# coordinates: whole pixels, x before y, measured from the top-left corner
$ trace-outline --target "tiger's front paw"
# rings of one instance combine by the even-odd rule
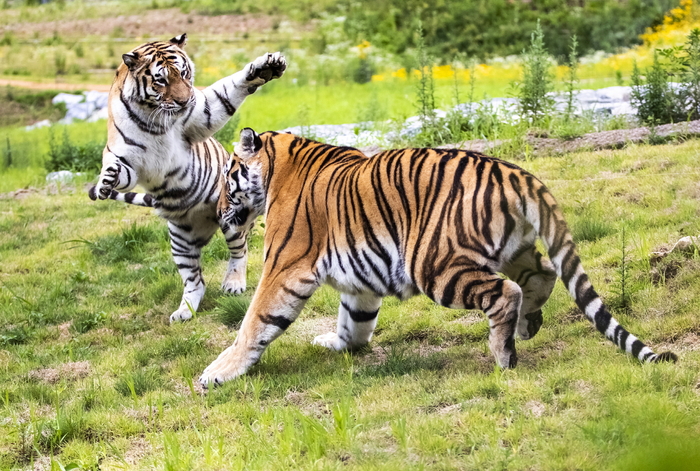
[[[244,293],[246,289],[246,280],[230,279],[225,279],[222,284],[222,289],[224,293],[238,295]]]
[[[120,169],[118,165],[113,165],[106,168],[102,171],[94,188],[94,193],[99,199],[103,200],[109,198],[110,195],[117,183]],[[93,190],[91,189],[89,194],[92,200],[93,198]]]
[[[246,267],[245,262],[247,257],[243,259],[243,264],[237,263],[232,263],[233,259],[229,262],[229,267],[222,283],[222,290],[226,293],[238,295],[244,293],[247,287],[246,278]]]
[[[189,321],[192,317],[192,312],[188,306],[181,307],[170,315],[170,323],[179,322]]]
[[[245,77],[247,82],[245,85],[248,89],[248,93],[254,93],[258,87],[274,79],[281,77],[286,69],[287,63],[283,55],[279,52],[269,53],[259,57],[245,67]]]
[[[235,355],[232,351],[233,347],[229,347],[220,354],[218,358],[207,367],[202,374],[199,379],[200,384],[206,388],[213,386],[221,385],[225,382],[233,379],[244,374],[248,369],[238,361],[236,359]]]
[[[329,332],[329,333],[321,335],[316,336],[312,342],[313,345],[318,345],[332,350],[339,351],[347,350],[348,346],[347,342],[342,339],[334,332]]]

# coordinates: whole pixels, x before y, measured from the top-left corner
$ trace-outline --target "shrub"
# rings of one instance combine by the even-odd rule
[[[527,116],[531,118],[533,123],[538,123],[552,111],[554,102],[547,94],[553,90],[553,79],[550,69],[551,63],[544,45],[544,35],[538,20],[537,26],[532,34],[530,47],[527,51],[523,51],[524,60],[522,81],[518,86],[518,93],[521,116]]]
[[[50,172],[62,170],[81,171],[90,171],[99,172],[101,165],[102,153],[105,143],[92,141],[85,144],[79,145],[72,142],[68,133],[67,129],[64,129],[62,140],[59,141],[52,130],[49,137],[49,149],[48,158],[45,163],[46,170]]]
[[[546,47],[556,57],[564,57],[568,54],[567,39],[574,33],[578,38],[582,54],[599,50],[611,51],[641,43],[639,35],[648,27],[661,23],[666,12],[678,4],[678,0],[607,0],[603,1],[539,0],[527,1],[495,0],[342,0],[338,6],[344,19],[343,30],[350,40],[356,43],[366,40],[379,47],[395,53],[401,53],[416,46],[415,25],[420,20],[424,25],[425,42],[431,54],[444,61],[451,59],[457,51],[482,58],[517,54],[527,46],[530,33],[540,18],[547,31]]]
[[[673,81],[681,83],[673,93],[674,115],[679,119],[694,120],[700,118],[700,29],[695,28],[691,31],[684,45],[659,50],[658,52],[667,62],[665,68],[666,73]]]
[[[568,72],[566,84],[567,101],[567,105],[565,113],[565,121],[568,122],[572,117],[574,109],[574,97],[575,85],[578,80],[576,72],[578,67],[578,41],[576,36],[574,35],[571,39],[568,61]]]
[[[659,59],[659,54],[655,51],[652,67],[646,70],[646,84],[642,80],[635,60],[632,75],[632,83],[631,102],[637,109],[637,115],[640,121],[653,125],[668,123],[673,121],[674,115],[673,96],[667,80],[667,73]]]
[[[416,144],[422,146],[432,146],[444,143],[446,131],[444,124],[437,117],[435,111],[435,93],[432,69],[434,63],[427,53],[423,39],[423,32],[422,25],[419,25],[417,30],[418,42],[418,46],[416,63],[420,74],[420,79],[417,86],[417,106],[422,129],[416,139]]]
[[[370,60],[366,57],[359,57],[354,60],[349,62],[349,74],[353,81],[360,84],[368,83],[372,80],[372,76],[376,71]]]

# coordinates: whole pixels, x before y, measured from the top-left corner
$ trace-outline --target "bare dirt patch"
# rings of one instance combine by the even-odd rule
[[[40,192],[34,188],[25,188],[21,189],[7,193],[0,194],[0,200],[7,200],[11,199],[18,200],[23,200]]]
[[[544,414],[546,410],[546,406],[541,402],[534,400],[530,400],[525,404],[524,409],[527,413],[533,417],[538,418]]]
[[[656,349],[657,352],[662,351],[666,351],[668,350],[678,354],[700,351],[700,335],[691,331],[675,339],[670,340],[669,342],[660,344]]]
[[[88,361],[82,361],[78,362],[71,362],[61,365],[57,368],[46,368],[29,371],[29,378],[36,381],[39,381],[51,384],[55,384],[62,379],[74,380],[83,378],[89,375],[91,369]]]
[[[149,454],[152,448],[149,442],[143,437],[138,437],[131,441],[128,449],[124,455],[124,459],[129,465],[133,466],[138,464],[143,458]]]
[[[293,335],[304,341],[312,341],[316,336],[336,331],[337,321],[337,317],[322,317],[297,319],[292,325],[288,331],[288,333]]]
[[[0,28],[0,32],[11,32],[18,38],[30,38],[50,36],[56,34],[67,37],[116,35],[122,38],[132,38],[143,39],[152,38],[167,39],[185,32],[191,37],[198,36],[222,36],[230,38],[248,33],[259,33],[273,30],[275,26],[280,24],[281,17],[254,14],[209,16],[192,13],[184,13],[176,8],[151,10],[137,14],[103,18],[95,18],[29,23],[15,23],[6,25]],[[297,32],[301,28],[309,28],[309,26],[293,25]]]
[[[631,143],[640,143],[647,142],[652,136],[651,131],[646,127],[639,128],[598,132],[586,134],[580,137],[568,140],[559,138],[539,137],[535,135],[527,135],[524,139],[534,153],[541,155],[555,155],[585,150],[594,151],[606,149],[619,149]],[[700,120],[683,123],[669,124],[658,126],[655,131],[655,139],[666,139],[687,137],[700,135]],[[494,141],[479,139],[439,147],[444,148],[455,148],[487,153],[506,143],[503,139]]]

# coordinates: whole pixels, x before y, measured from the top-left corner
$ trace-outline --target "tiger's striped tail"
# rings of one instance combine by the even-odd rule
[[[146,207],[154,207],[155,203],[155,199],[151,195],[144,193],[138,193],[132,192],[122,193],[112,190],[108,198],[114,200],[123,202],[134,205]],[[96,187],[93,185],[88,192],[90,199],[94,201],[97,200]]]
[[[558,276],[560,277],[579,308],[601,333],[620,348],[643,362],[650,362],[677,361],[677,355],[671,352],[655,353],[635,336],[627,331],[611,314],[595,290],[583,268],[572,236],[561,213],[549,192],[544,190],[542,197],[548,199],[547,204],[540,204],[537,212],[539,221],[532,221],[547,249],[549,257],[554,265]]]

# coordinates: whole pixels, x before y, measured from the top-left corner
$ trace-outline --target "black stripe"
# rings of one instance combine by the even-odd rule
[[[287,318],[283,316],[277,315],[269,315],[264,315],[259,317],[260,321],[266,324],[274,325],[282,330],[285,330],[291,325],[292,321]]]
[[[224,107],[226,112],[229,116],[231,116],[235,113],[236,109],[234,106],[217,91],[213,90],[214,93]]]
[[[618,344],[621,349],[625,349],[626,351],[626,341],[628,338],[630,334],[623,328],[619,338],[619,342]]]
[[[312,296],[310,295],[303,295],[292,289],[283,286],[283,290],[287,293],[297,298],[302,300],[306,300],[310,298]]]
[[[632,345],[632,354],[636,357],[638,357],[642,349],[643,349],[644,345],[641,341],[637,340],[635,340]]]
[[[374,311],[369,311],[355,310],[350,308],[346,303],[341,301],[342,306],[348,313],[350,317],[354,322],[358,323],[367,322],[372,320],[376,318],[378,314],[378,309]]]

